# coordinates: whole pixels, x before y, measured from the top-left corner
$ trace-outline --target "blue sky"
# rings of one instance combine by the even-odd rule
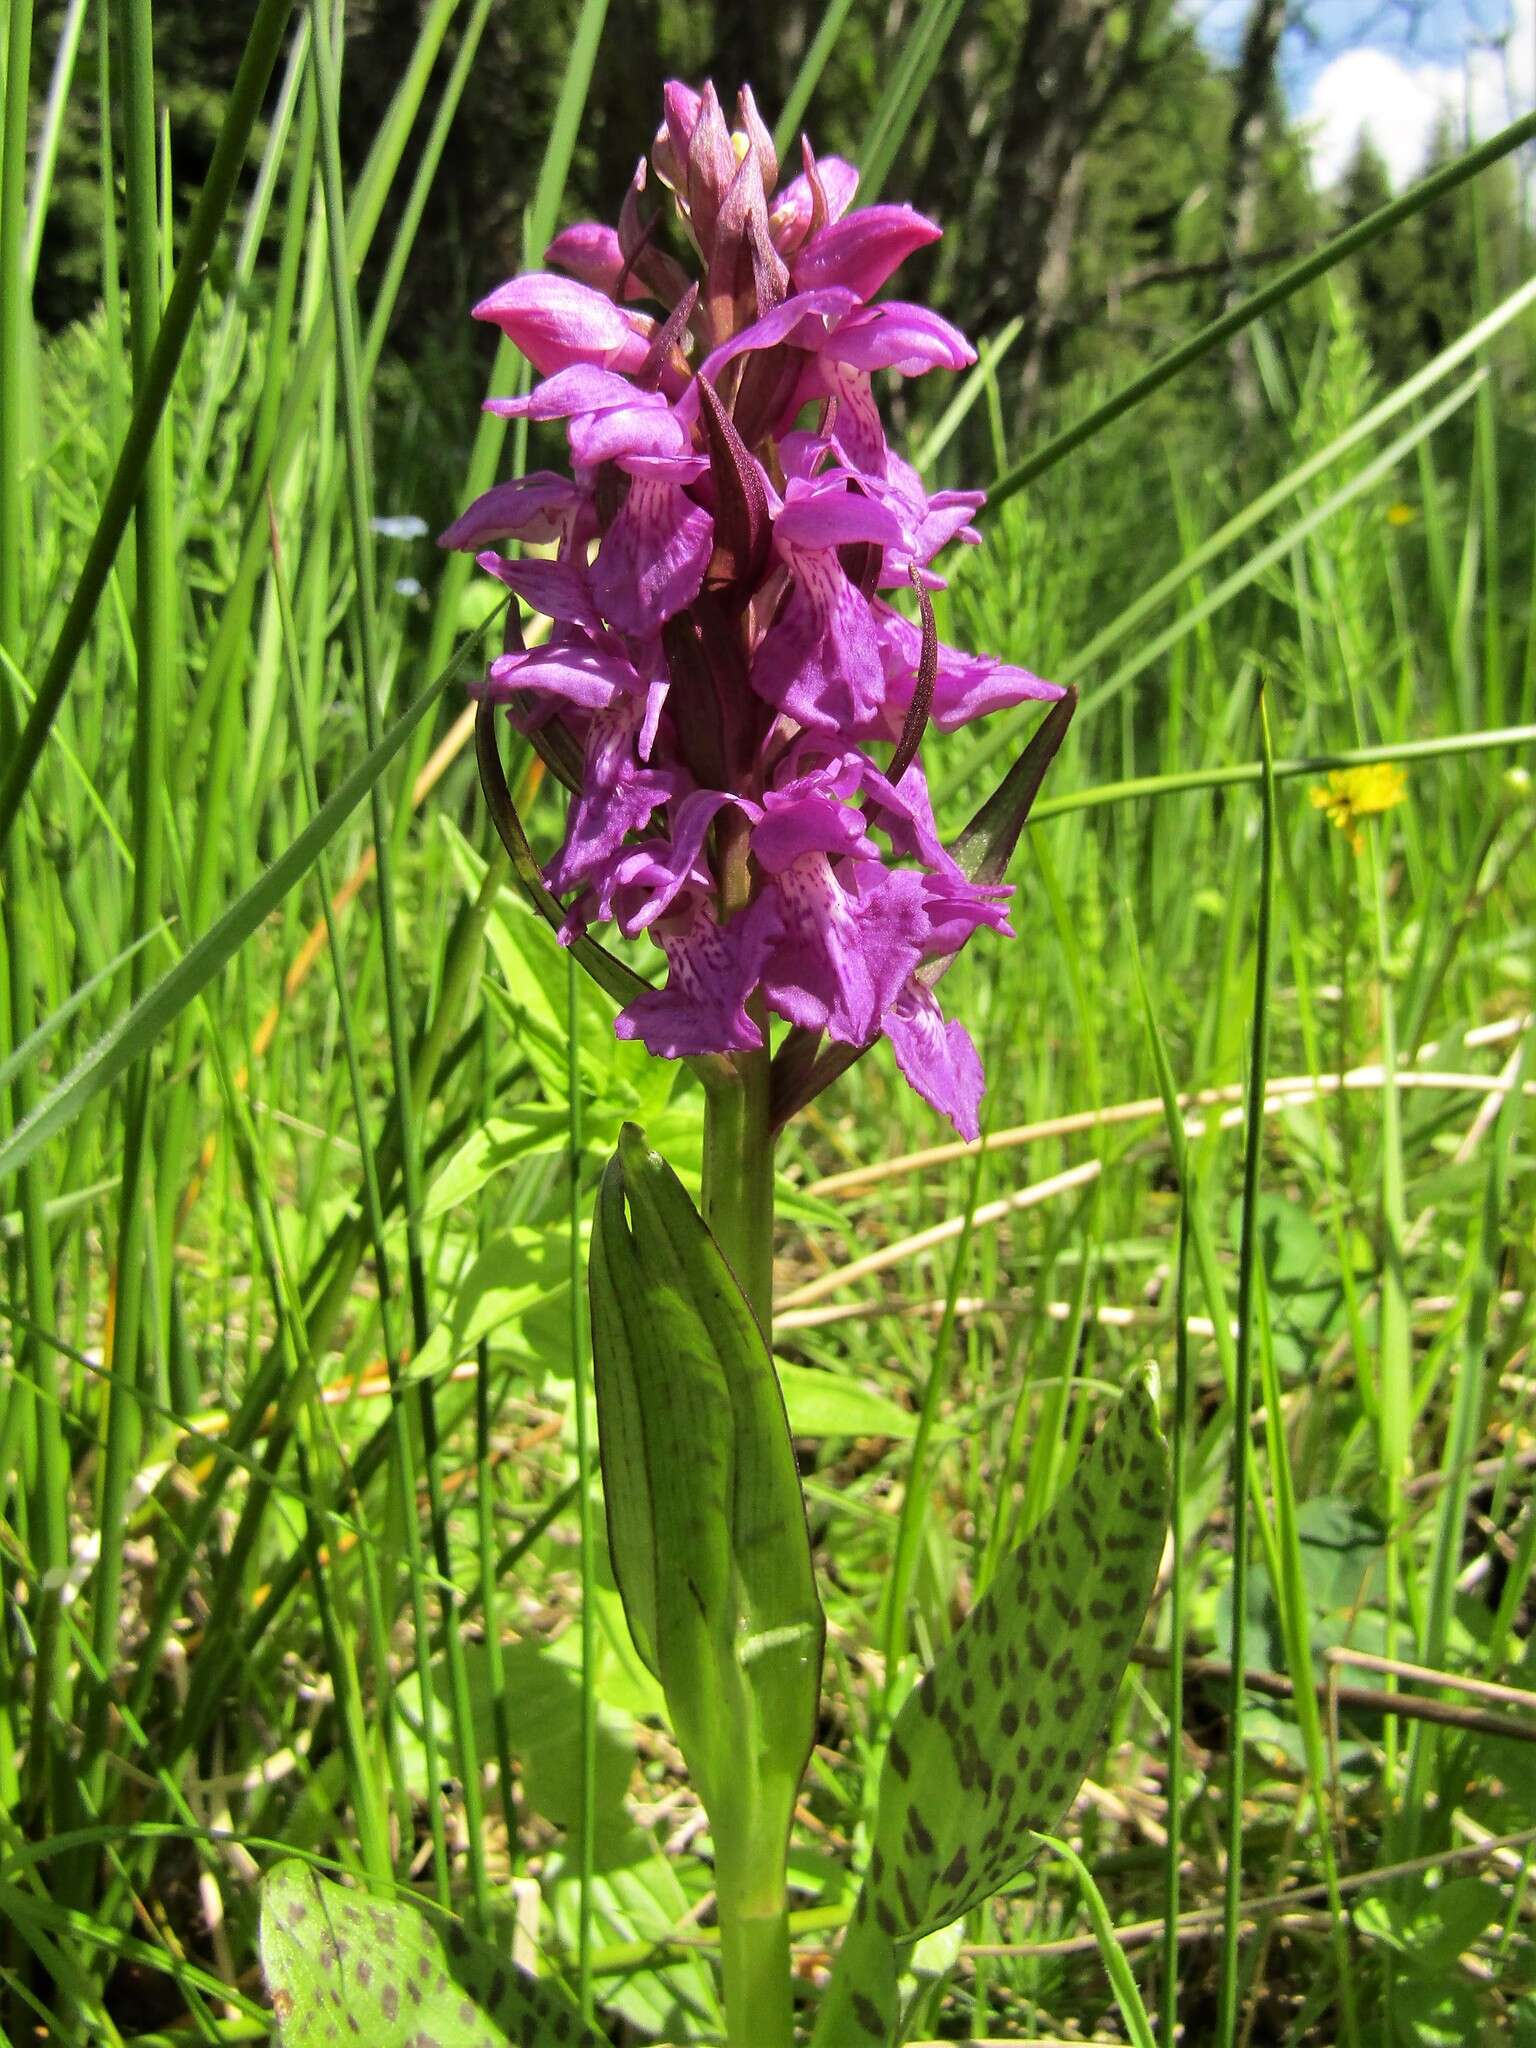
[[[1300,0],[1281,50],[1282,75],[1293,112],[1314,126],[1314,166],[1320,183],[1331,184],[1347,162],[1362,129],[1370,131],[1399,185],[1415,176],[1435,125],[1445,112],[1485,134],[1530,108],[1536,95],[1536,0]],[[1250,0],[1187,0],[1206,41],[1225,56],[1234,54]]]

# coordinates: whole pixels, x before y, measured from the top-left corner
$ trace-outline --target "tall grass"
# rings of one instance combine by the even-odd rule
[[[50,181],[49,111],[28,154],[28,80],[78,81],[79,8],[46,53],[12,0],[0,169],[0,799],[6,999],[0,1040],[5,1629],[0,1629],[0,2027],[65,2043],[260,2040],[251,1880],[283,1843],[381,1884],[414,1882],[498,1940],[518,1938],[639,2039],[715,2025],[705,1864],[678,1851],[696,1825],[609,1583],[588,1443],[579,1275],[593,1174],[630,1116],[687,1172],[698,1158],[698,1089],[611,1036],[612,1003],[572,972],[492,854],[460,700],[493,608],[461,563],[378,529],[380,511],[445,523],[460,503],[417,443],[438,402],[389,351],[389,323],[489,7],[431,0],[395,98],[349,191],[339,147],[346,82],[333,9],[261,5],[200,204],[173,234],[154,99],[151,0],[122,0],[97,60],[123,101],[122,161],[105,135],[101,315],[63,336],[35,333],[24,289]],[[1465,334],[1394,391],[1377,389],[1341,286],[1261,345],[1281,453],[1242,485],[1219,431],[1144,446],[1131,405],[1196,356],[1193,346],[1034,450],[1018,444],[997,381],[1009,330],[928,422],[945,480],[989,448],[1004,489],[941,605],[941,630],[1080,685],[1085,699],[1018,866],[1017,942],[971,950],[945,989],[991,1054],[986,1152],[950,1145],[878,1054],[815,1106],[788,1149],[777,1319],[829,1595],[828,1710],[792,1864],[809,1983],[868,1822],[865,1761],[884,1714],[1014,1536],[1043,1512],[1126,1370],[1157,1358],[1177,1421],[1176,1553],[1107,1755],[1052,1858],[967,1936],[919,2009],[936,2033],[1147,2036],[1294,2041],[1531,2024],[1529,1749],[1475,1720],[1417,1721],[1415,1701],[1467,1698],[1395,1668],[1365,1676],[1340,1651],[1492,1682],[1528,1683],[1536,1529],[1529,1506],[1532,796],[1517,774],[1536,737],[1536,554],[1509,567],[1530,520],[1531,288],[1466,308]],[[605,9],[588,0],[524,232],[531,259],[557,222]],[[875,168],[892,164],[958,10],[920,8],[868,121]],[[1408,793],[1352,846],[1307,800],[1330,766],[1401,761]],[[1026,730],[1009,717],[935,755],[941,813],[958,824]],[[463,495],[512,458],[466,394]],[[541,847],[558,832],[558,796],[521,755],[509,771]],[[1270,1896],[1317,1879],[1323,1911],[1277,1930]],[[1477,1900],[1410,1867],[1426,1856],[1481,1883]],[[1261,678],[1277,756],[1267,773],[1252,720]],[[1097,1945],[1119,1928],[1115,2010]]]

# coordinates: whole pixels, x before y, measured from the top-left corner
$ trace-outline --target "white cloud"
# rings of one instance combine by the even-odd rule
[[[1362,132],[1370,135],[1385,160],[1395,185],[1401,187],[1420,173],[1437,124],[1448,116],[1459,135],[1469,115],[1476,134],[1487,135],[1529,109],[1536,98],[1536,0],[1512,0],[1510,38],[1502,48],[1472,46],[1463,65],[1415,62],[1369,44],[1340,54],[1325,66],[1313,83],[1303,115],[1312,137],[1314,175],[1320,187],[1332,187],[1347,168]]]
[[[1395,185],[1401,185],[1419,169],[1438,119],[1459,99],[1460,75],[1441,65],[1410,67],[1389,51],[1364,46],[1335,57],[1316,78],[1304,116],[1311,133],[1314,177],[1323,189],[1335,185],[1351,161],[1361,134],[1368,133],[1386,162]]]

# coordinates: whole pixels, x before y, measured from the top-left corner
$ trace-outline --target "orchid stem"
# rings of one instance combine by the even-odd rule
[[[774,1200],[774,1138],[770,1108],[770,1058],[765,1034],[763,1050],[736,1055],[736,1076],[707,1089],[703,1153],[703,1215],[751,1305],[771,1350]]]
[[[792,1982],[786,1894],[787,1834],[771,1800],[766,1807],[754,1800],[752,1818],[760,1824],[749,1829],[747,1838],[734,1843],[735,1826],[716,1827],[716,1896],[721,1938],[721,1958],[728,2048],[790,2048],[794,2038]]]
[[[786,1897],[788,1811],[777,1799],[762,1797],[762,1787],[742,1782],[711,1816],[716,1852],[716,1887],[728,2048],[790,2048],[793,2038],[793,2005]],[[761,1050],[736,1055],[734,1077],[707,1089],[703,1154],[703,1215],[752,1307],[771,1351],[774,1195],[774,1138],[770,1108],[770,1061],[765,1018],[757,1018],[765,1039]],[[741,1726],[736,1746],[743,1760],[757,1755],[757,1730]],[[745,1687],[731,1696],[744,1707],[749,1697]]]

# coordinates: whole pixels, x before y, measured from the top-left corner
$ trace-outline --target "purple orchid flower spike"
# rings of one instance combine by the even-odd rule
[[[934,988],[978,931],[1008,932],[1006,863],[1076,699],[1021,668],[941,643],[929,594],[945,584],[934,562],[950,544],[976,545],[979,491],[929,491],[887,439],[876,382],[974,363],[970,343],[931,308],[877,294],[940,229],[907,205],[854,206],[857,171],[802,144],[798,173],[786,179],[750,91],[734,100],[672,82],[649,159],[639,164],[614,227],[582,222],[555,236],[544,271],[509,280],[474,309],[517,343],[539,378],[527,396],[488,401],[499,414],[560,425],[571,465],[495,485],[448,527],[442,544],[469,550],[549,627],[530,647],[516,629],[484,678],[479,751],[495,818],[538,910],[622,1006],[615,1030],[714,1079],[770,1058],[772,1123],[779,1125],[883,1037],[911,1086],[969,1138],[978,1131],[982,1065],[962,1021],[944,1016]],[[939,838],[921,765],[931,735],[1033,700],[1051,709],[1022,759],[951,847]],[[563,846],[540,875],[507,792],[490,724],[500,704],[572,794]],[[666,962],[659,987],[639,978],[596,943],[591,927],[612,922],[627,940],[648,934]]]

